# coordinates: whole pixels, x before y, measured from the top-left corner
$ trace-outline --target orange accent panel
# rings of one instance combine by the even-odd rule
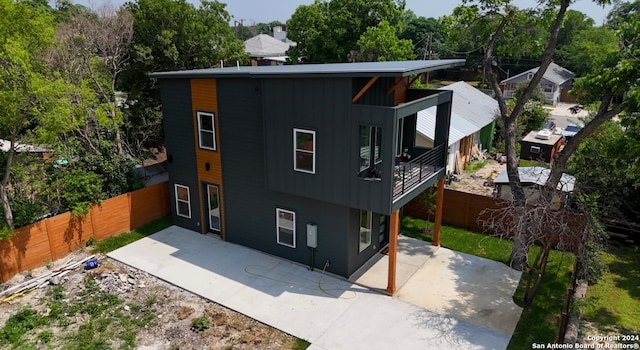
[[[397,86],[394,89],[394,105],[398,105],[401,103],[405,103],[407,99],[407,92],[408,84],[406,83],[408,78],[403,77],[398,79],[396,82]],[[400,83],[401,81],[405,81],[405,83]]]
[[[196,157],[198,181],[199,187],[197,190],[200,206],[200,211],[201,233],[205,233],[207,229],[205,211],[207,204],[203,194],[202,182],[214,184],[219,187],[219,193],[221,225],[221,236],[224,240],[225,223],[224,216],[224,196],[221,159],[221,149],[216,80],[214,79],[191,79],[191,91],[194,132],[194,144]],[[197,111],[210,112],[214,113],[215,132],[216,144],[216,151],[206,150],[199,147],[198,138]],[[207,170],[207,164],[209,164],[209,170]]]

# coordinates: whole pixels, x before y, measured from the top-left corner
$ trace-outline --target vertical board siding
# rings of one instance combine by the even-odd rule
[[[347,241],[349,209],[344,207],[317,200],[286,194],[286,191],[274,191],[267,184],[267,171],[274,170],[282,173],[293,173],[293,118],[297,127],[315,129],[318,143],[316,165],[318,171],[323,167],[332,165],[332,159],[321,160],[320,152],[329,155],[327,148],[334,142],[339,142],[341,131],[332,132],[317,124],[311,124],[313,116],[305,116],[304,110],[283,106],[283,96],[295,94],[296,84],[285,79],[272,79],[280,81],[276,85],[264,84],[258,79],[218,79],[218,92],[220,117],[221,143],[225,153],[222,159],[225,191],[231,195],[225,197],[226,240],[252,248],[306,265],[310,265],[310,250],[306,245],[306,225],[311,222],[318,226],[318,247],[315,252],[314,266],[321,269],[328,258],[331,262],[328,272],[346,276],[348,268],[348,248],[343,242]],[[296,249],[277,244],[275,208],[287,209],[296,213]],[[274,136],[269,129],[277,125],[285,131],[272,130],[283,138],[282,144],[287,150],[279,153],[269,147],[269,138]],[[263,117],[264,104],[280,106],[278,113]],[[320,116],[327,108],[340,109],[345,107],[313,104]],[[323,122],[329,128],[336,123],[330,115],[326,115]],[[298,186],[287,176],[280,185]],[[301,94],[296,96],[302,99],[299,103],[313,103]],[[321,170],[326,173],[336,170],[331,168]],[[279,166],[287,168],[273,169]]]
[[[224,238],[225,225],[224,214],[224,189],[222,177],[222,168],[221,155],[222,151],[221,140],[221,136],[217,97],[217,88],[215,79],[190,79],[194,134],[194,144],[196,159],[198,186],[197,193],[194,193],[200,200],[201,233],[205,233],[208,229],[207,223],[209,219],[206,214],[207,206],[207,200],[204,196],[202,186],[205,182],[217,185],[219,189],[219,199],[221,223],[221,232]],[[198,140],[199,138],[198,132],[197,117],[197,111],[210,112],[214,114],[214,126],[216,145],[216,151],[200,149]],[[210,169],[205,169],[208,162]]]
[[[264,141],[263,145],[266,162],[266,179],[268,188],[272,190],[343,205],[348,202],[349,184],[345,179],[354,175],[349,169],[351,152],[349,148],[351,144],[351,131],[349,122],[351,110],[351,80],[343,78],[307,79],[295,79],[272,79],[264,81],[262,92],[263,110],[256,113],[264,114]],[[293,150],[293,128],[313,130],[316,134],[316,153],[315,174],[294,171]]]
[[[153,220],[167,216],[170,211],[168,182],[165,182],[125,194],[103,201],[101,205],[94,205],[89,213],[83,218],[72,216],[69,212],[61,214],[15,230],[15,235],[0,241],[0,282],[5,282],[19,272],[39,267],[54,260],[62,258],[72,251],[85,245],[87,240],[92,237],[99,240],[137,228]]]
[[[162,102],[163,124],[165,132],[165,144],[167,151],[168,162],[170,203],[173,223],[182,227],[196,231],[200,230],[199,207],[199,199],[198,195],[199,187],[197,180],[196,160],[194,148],[193,115],[191,104],[191,90],[190,81],[186,79],[162,79],[160,82]],[[190,202],[192,213],[191,218],[187,218],[177,215],[175,205],[175,184],[188,186],[190,191]]]

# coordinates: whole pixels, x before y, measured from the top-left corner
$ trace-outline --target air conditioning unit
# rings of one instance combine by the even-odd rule
[[[545,140],[549,140],[551,136],[552,133],[551,130],[545,129],[538,131],[536,135],[535,134],[535,138]]]

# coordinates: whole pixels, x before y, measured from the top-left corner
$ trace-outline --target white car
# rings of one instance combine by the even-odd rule
[[[576,135],[576,134],[582,127],[578,125],[574,124],[569,124],[562,130],[562,134],[565,139],[569,139]]]

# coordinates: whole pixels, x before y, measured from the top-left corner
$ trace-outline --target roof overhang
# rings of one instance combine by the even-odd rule
[[[237,77],[272,78],[293,77],[297,78],[314,77],[369,77],[373,76],[384,77],[404,77],[416,74],[462,66],[466,63],[464,59],[444,59],[440,60],[399,61],[320,64],[303,64],[276,66],[235,66],[224,68],[216,68],[176,71],[150,73],[150,77],[160,79],[193,78],[226,78]]]

